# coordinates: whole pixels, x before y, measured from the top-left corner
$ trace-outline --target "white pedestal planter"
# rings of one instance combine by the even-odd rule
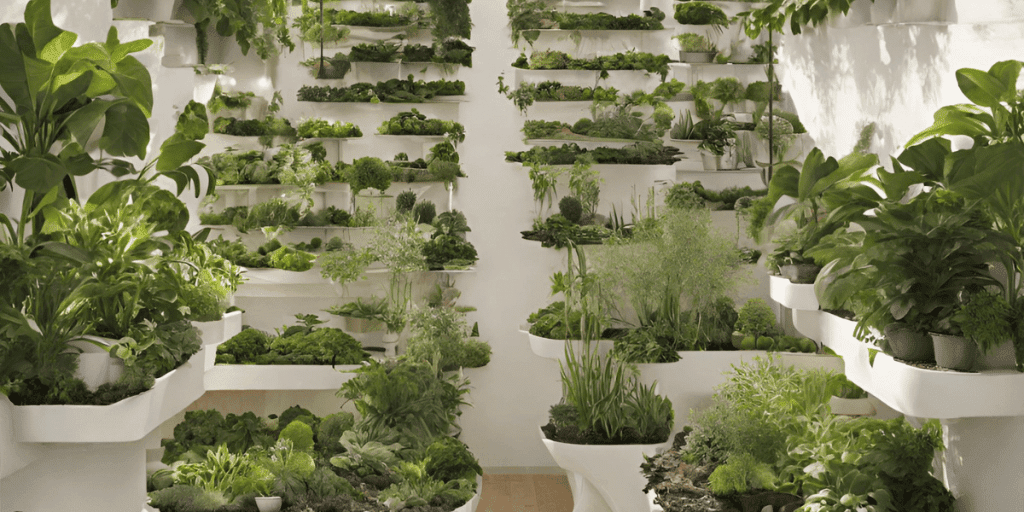
[[[646,510],[648,506],[647,498],[640,490],[645,486],[645,479],[639,469],[645,455],[653,455],[671,446],[671,441],[659,444],[637,445],[577,445],[552,441],[545,438],[541,431],[542,441],[558,465],[569,472],[569,479],[575,480],[574,493],[574,512],[632,512]]]
[[[791,309],[808,310],[817,310],[819,306],[814,290],[814,284],[795,284],[782,276],[769,276],[770,294],[771,298],[783,306]]]
[[[566,340],[558,340],[545,338],[534,335],[525,330],[520,330],[528,337],[532,351],[537,355],[544,358],[565,362],[565,350]],[[598,346],[598,354],[603,356],[607,354],[615,344],[612,340],[597,340]],[[570,340],[575,353],[581,353],[584,347],[583,340]]]
[[[0,440],[4,460],[1,464],[0,510],[72,510],[88,512],[135,511],[145,502],[146,449],[152,440],[151,435],[163,422],[177,414],[203,394],[204,348],[181,367],[158,379],[152,390],[107,406],[14,406],[5,398],[0,398],[0,418],[10,426],[0,425]]]

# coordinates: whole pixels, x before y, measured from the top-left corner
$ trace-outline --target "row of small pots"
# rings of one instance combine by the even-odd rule
[[[978,347],[973,341],[965,337],[935,333],[920,333],[903,324],[896,323],[888,326],[884,329],[886,338],[894,357],[911,362],[933,362],[941,368],[962,371],[972,371],[978,358]]]

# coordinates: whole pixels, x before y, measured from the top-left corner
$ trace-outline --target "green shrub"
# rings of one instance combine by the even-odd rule
[[[416,202],[417,197],[416,193],[410,190],[408,190],[400,193],[396,198],[396,210],[401,213],[405,213],[412,212]]]
[[[385,191],[391,184],[391,174],[390,169],[384,161],[375,157],[363,157],[353,161],[353,166],[349,180],[353,193],[357,194],[361,191],[370,188],[376,189],[381,192]]]
[[[678,23],[686,25],[714,25],[724,27],[729,24],[729,18],[722,9],[710,3],[698,1],[676,3],[675,8],[674,17]]]
[[[258,356],[268,352],[272,336],[265,332],[252,328],[246,328],[217,347],[216,364],[240,364],[244,362],[254,361]]]
[[[577,198],[570,196],[564,196],[559,202],[559,211],[566,219],[575,224],[579,224],[582,217],[583,211],[582,203]]]
[[[301,451],[309,451],[313,450],[314,446],[313,432],[311,426],[304,422],[299,420],[294,420],[285,427],[279,435],[279,439],[286,439],[291,441],[293,449]]]
[[[775,477],[769,465],[756,459],[750,453],[741,453],[730,456],[726,463],[717,467],[708,478],[710,490],[717,495],[741,494],[753,490],[769,488],[773,484]]]
[[[417,223],[422,224],[431,224],[436,216],[436,207],[432,201],[423,201],[418,203],[417,203],[413,209],[413,216]]]
[[[736,330],[742,333],[757,336],[764,336],[773,334],[777,331],[775,315],[771,308],[763,299],[756,298],[748,300],[738,311],[738,318],[735,327]]]
[[[476,476],[483,474],[480,464],[462,441],[452,437],[445,436],[433,442],[427,449],[425,455],[426,462],[425,469],[428,475],[437,480],[445,482],[458,479],[475,480]]]

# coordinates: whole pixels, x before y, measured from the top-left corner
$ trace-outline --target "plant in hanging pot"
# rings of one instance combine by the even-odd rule
[[[734,150],[736,143],[736,136],[735,132],[728,122],[723,119],[719,119],[712,121],[706,119],[700,122],[702,141],[698,146],[700,150],[705,171],[727,170],[735,168],[735,155]]]
[[[712,63],[718,52],[716,45],[707,37],[701,34],[691,33],[683,33],[673,37],[679,48],[679,61],[685,63]]]

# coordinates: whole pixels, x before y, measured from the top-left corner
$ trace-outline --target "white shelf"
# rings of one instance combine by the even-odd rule
[[[793,310],[807,310],[814,311],[819,309],[819,305],[814,290],[814,284],[796,284],[791,282],[786,278],[779,276],[773,275],[769,277],[769,283],[770,297],[781,305]]]
[[[795,310],[793,316],[795,327],[805,335],[821,342],[843,357],[848,378],[895,410],[908,416],[939,419],[1007,417],[1024,416],[1024,375],[1013,370],[1002,370],[979,373],[967,373],[919,368],[898,362],[875,346],[858,340],[853,335],[855,322],[821,311]]]
[[[294,391],[298,390],[313,391],[336,390],[343,384],[356,376],[355,372],[363,365],[338,365],[333,367],[325,365],[216,365],[205,373],[205,386],[208,391]]]

